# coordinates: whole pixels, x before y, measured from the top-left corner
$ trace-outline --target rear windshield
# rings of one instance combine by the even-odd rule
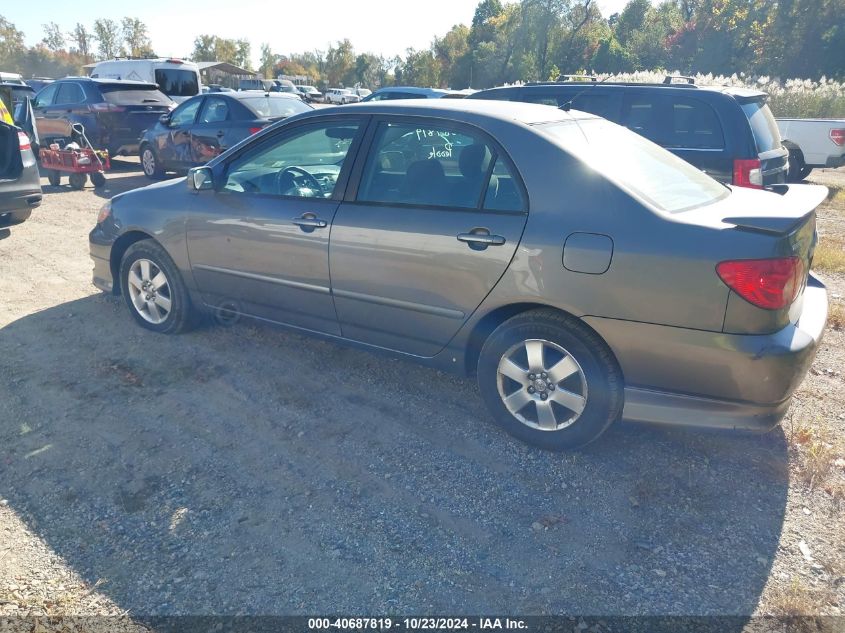
[[[117,105],[168,105],[171,101],[168,96],[159,90],[149,87],[149,85],[142,85],[135,87],[125,84],[99,84],[99,88],[106,102]]]
[[[781,148],[782,142],[777,124],[768,106],[764,101],[753,101],[744,104],[741,106],[751,126],[752,132],[756,142],[758,152],[762,153]]]
[[[600,173],[663,212],[676,213],[710,204],[729,195],[729,189],[668,151],[635,133],[602,119],[583,119],[542,124],[536,128],[550,136],[562,147]]]
[[[277,98],[266,96],[258,96],[241,99],[241,102],[260,117],[269,118],[285,117],[310,110],[312,109],[299,99],[287,98],[283,97]]]
[[[199,93],[199,86],[197,73],[190,70],[163,68],[155,69],[155,80],[162,92],[169,96],[188,97],[193,96]]]

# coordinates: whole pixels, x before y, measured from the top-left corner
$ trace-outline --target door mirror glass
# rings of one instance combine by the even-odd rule
[[[188,171],[188,179],[187,177],[189,189],[196,191],[213,189],[213,173],[210,167],[195,167]]]

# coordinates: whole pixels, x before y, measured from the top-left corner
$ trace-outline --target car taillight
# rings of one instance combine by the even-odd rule
[[[755,188],[759,189],[763,187],[762,168],[760,159],[735,159],[733,166],[733,184],[742,187]]]
[[[93,112],[121,112],[125,111],[125,107],[114,105],[106,102],[101,103],[89,104],[88,109]]]
[[[743,298],[754,305],[769,310],[778,310],[789,306],[795,300],[803,285],[805,275],[804,262],[798,257],[726,261],[717,264],[716,270],[722,281]]]
[[[838,146],[842,146],[845,142],[845,129],[831,129],[829,133],[830,139]]]
[[[26,133],[18,131],[19,144],[20,150],[31,150],[31,143],[29,138]]]
[[[250,127],[249,130],[250,135],[251,135],[255,134],[263,129],[262,127]]]

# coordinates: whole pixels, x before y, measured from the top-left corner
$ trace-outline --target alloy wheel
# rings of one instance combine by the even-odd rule
[[[514,345],[503,354],[497,367],[497,383],[498,391],[504,405],[517,420],[529,427],[544,431],[556,431],[569,427],[578,420],[587,403],[587,384],[583,369],[571,354],[558,344],[542,339],[529,339]]]
[[[132,263],[128,273],[127,284],[132,304],[135,309],[142,318],[152,324],[157,325],[163,323],[169,316],[172,306],[172,297],[169,283],[164,271],[149,259],[139,259]]]
[[[143,151],[142,156],[142,167],[145,175],[150,176],[154,175],[156,171],[155,157],[152,151],[148,148]]]

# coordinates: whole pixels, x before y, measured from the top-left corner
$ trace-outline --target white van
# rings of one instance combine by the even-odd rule
[[[163,59],[117,59],[99,62],[91,68],[90,74],[91,78],[99,78],[131,80],[157,84],[162,92],[167,95],[175,102],[181,102],[201,92],[202,87],[198,65],[194,63],[173,58]]]

